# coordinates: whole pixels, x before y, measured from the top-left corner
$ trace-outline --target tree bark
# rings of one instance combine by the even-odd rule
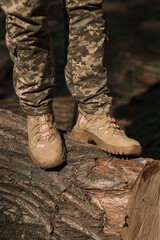
[[[145,235],[140,238],[133,234],[135,230],[138,235],[138,229],[148,229],[145,234],[149,234],[149,229],[153,230],[158,234],[159,224],[148,224],[153,221],[152,216],[156,216],[155,222],[159,220],[158,205],[159,204],[160,166],[159,162],[151,159],[137,158],[127,159],[115,157],[103,152],[93,145],[85,144],[72,140],[69,135],[65,135],[65,141],[68,154],[67,160],[67,164],[59,168],[48,171],[41,170],[32,162],[28,153],[28,149],[26,127],[26,122],[24,118],[5,110],[0,110],[0,240],[19,240],[23,239],[28,240],[89,240],[118,240],[122,239],[127,240],[158,240],[158,236],[147,238]],[[146,214],[146,209],[152,209],[152,203],[154,207],[153,211]],[[127,203],[129,207],[127,211]],[[131,230],[131,234],[127,235]],[[121,237],[122,228],[123,232]]]

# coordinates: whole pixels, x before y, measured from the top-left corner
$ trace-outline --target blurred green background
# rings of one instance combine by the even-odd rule
[[[132,137],[140,141],[143,147],[143,156],[160,159],[160,0],[113,0],[107,1],[105,0],[103,6],[106,19],[106,32],[109,39],[106,43],[105,54],[105,62],[108,72],[108,84],[113,97],[112,115],[116,117],[118,124],[126,131],[127,135]],[[49,24],[53,45],[56,67],[56,78],[55,97],[69,96],[69,92],[66,87],[64,78],[65,40],[65,32],[63,12],[63,5],[61,0],[51,0],[49,10]],[[12,82],[12,65],[8,56],[8,51],[5,46],[5,17],[2,11],[0,11],[0,103],[2,108],[6,108],[21,114],[21,110],[16,96],[13,89]]]

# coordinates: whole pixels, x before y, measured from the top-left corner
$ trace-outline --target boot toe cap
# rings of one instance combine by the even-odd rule
[[[59,146],[59,147],[55,149],[51,144],[48,146],[43,147],[45,148],[39,149],[35,149],[30,148],[30,154],[32,159],[40,168],[45,169],[53,168],[62,165],[65,161],[66,155],[65,150],[63,146]]]

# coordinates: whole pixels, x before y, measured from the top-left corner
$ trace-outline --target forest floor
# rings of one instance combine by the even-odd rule
[[[105,55],[105,62],[108,72],[108,85],[111,90],[113,100],[112,115],[116,118],[119,125],[125,130],[127,135],[136,139],[142,144],[144,157],[149,157],[159,159],[160,153],[160,79],[160,35],[159,0],[126,0],[116,1],[104,1],[103,6],[106,18],[106,30],[109,40],[106,44]],[[64,26],[62,4],[51,6],[49,10],[49,25],[51,30],[56,66],[56,74],[55,101],[58,123],[58,127],[68,131],[70,130],[75,120],[75,104],[70,95],[65,85],[63,69],[64,69],[64,54],[65,50],[64,41]],[[1,108],[5,108],[11,110],[16,113],[23,115],[13,88],[12,79],[12,70],[11,63],[7,62],[6,68],[0,72],[0,104]],[[6,61],[8,61],[8,51],[2,46],[3,38],[1,33],[0,66]],[[67,124],[59,122],[61,118],[67,118]],[[69,118],[67,112],[71,102],[72,106],[70,109]],[[63,109],[63,111],[58,111],[58,109]],[[61,117],[62,112],[64,115]]]

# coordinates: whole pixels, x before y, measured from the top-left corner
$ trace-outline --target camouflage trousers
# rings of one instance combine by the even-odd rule
[[[19,97],[21,105],[25,113],[31,115],[41,115],[52,111],[53,88],[55,83],[55,75],[54,58],[49,34],[48,23],[48,0],[0,0],[0,5],[6,14],[6,42],[12,59],[14,63],[13,77],[14,87],[16,92]],[[67,61],[65,69],[65,76],[67,85],[73,97],[75,97],[80,108],[87,113],[99,114],[109,112],[112,98],[108,96],[109,91],[107,87],[107,74],[106,69],[103,65],[104,56],[105,30],[105,22],[102,7],[102,0],[65,0],[65,5],[69,21]]]

